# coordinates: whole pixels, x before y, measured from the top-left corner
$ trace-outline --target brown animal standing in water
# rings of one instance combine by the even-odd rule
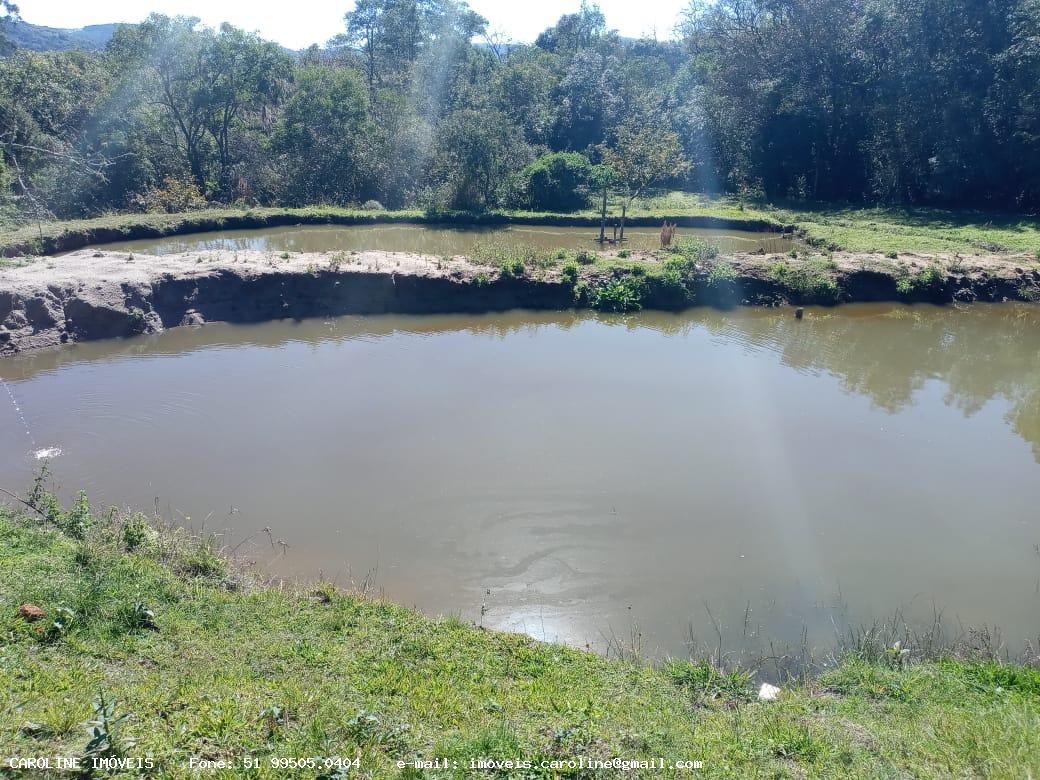
[[[669,224],[666,219],[663,225],[660,236],[661,243],[662,247],[666,247],[670,246],[676,230],[677,224]]]

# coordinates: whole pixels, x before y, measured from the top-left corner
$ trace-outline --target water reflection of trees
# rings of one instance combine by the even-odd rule
[[[1040,463],[1040,307],[1025,305],[976,305],[962,308],[867,305],[814,311],[803,321],[794,320],[789,309],[766,310],[744,309],[727,312],[699,310],[679,314],[650,312],[622,316],[572,312],[508,312],[499,314],[341,317],[235,327],[219,325],[198,329],[176,329],[165,334],[119,341],[91,343],[4,360],[1,375],[17,381],[71,362],[108,360],[137,355],[175,354],[214,347],[250,346],[277,347],[295,341],[317,346],[330,341],[384,338],[399,334],[423,336],[460,332],[497,339],[547,329],[566,331],[596,322],[629,330],[650,328],[669,335],[688,335],[703,329],[719,340],[778,353],[784,365],[799,371],[826,372],[838,378],[846,392],[867,397],[875,404],[891,413],[906,408],[929,379],[943,382],[946,389],[946,402],[970,417],[992,399],[1005,399],[1008,404],[1007,422],[1016,433],[1030,443]]]
[[[250,324],[211,323],[201,328],[174,328],[161,333],[130,338],[87,342],[4,358],[0,363],[0,377],[18,382],[75,363],[105,362],[127,358],[185,354],[204,349],[242,347],[278,348],[291,343],[303,343],[315,348],[327,343],[354,340],[372,341],[400,335],[427,337],[455,333],[464,333],[500,340],[514,335],[548,329],[567,331],[593,318],[588,313],[514,310],[509,312],[480,314],[372,315],[347,315],[338,317],[272,321]]]
[[[839,378],[846,392],[866,396],[875,404],[891,413],[906,408],[929,379],[943,382],[946,389],[945,402],[970,417],[991,400],[1004,399],[1009,405],[1006,421],[1017,434],[1030,443],[1040,463],[1040,308],[1028,305],[975,306],[961,308],[866,306],[815,312],[801,323],[792,318],[789,311],[728,316],[706,315],[705,324],[710,331],[779,352],[784,364],[800,371],[825,371]]]

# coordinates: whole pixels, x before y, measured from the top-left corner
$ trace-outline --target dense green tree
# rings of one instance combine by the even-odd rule
[[[488,111],[467,110],[457,112],[446,118],[438,130],[438,137],[431,175],[438,202],[452,209],[483,210],[498,205],[509,173],[523,166],[529,159],[530,153],[519,132],[500,114]]]
[[[0,0],[0,54],[8,53],[12,47],[12,45],[7,36],[7,28],[14,23],[20,18],[19,7],[11,0]]]
[[[312,66],[298,72],[295,92],[286,104],[276,136],[276,148],[286,155],[291,176],[286,198],[293,204],[320,203],[347,203],[358,200],[366,190],[365,150],[370,134],[366,87],[356,71],[344,68]]]
[[[559,71],[559,57],[536,47],[528,47],[514,51],[496,71],[493,87],[494,103],[513,124],[519,127],[530,142],[547,145],[558,120],[559,106],[555,98],[561,75]]]
[[[18,52],[5,60],[0,71],[0,146],[18,195],[36,216],[58,213],[75,213],[101,206],[96,200],[102,185],[106,184],[106,174],[112,152],[105,130],[111,80],[109,70],[94,56],[75,51],[42,53]]]
[[[472,38],[486,29],[486,21],[470,9],[466,3],[455,0],[358,0],[353,10],[345,15],[346,33],[334,41],[338,46],[354,46],[361,52],[368,90],[373,99],[378,88],[390,85],[401,86],[406,83],[411,66],[425,53],[440,52],[460,41],[468,46]]]
[[[586,3],[543,32],[533,45],[487,46],[487,22],[460,0],[360,0],[346,16],[344,33],[297,55],[230,26],[210,30],[194,19],[152,15],[142,24],[121,26],[103,53],[0,51],[0,209],[36,216],[77,216],[124,208],[161,208],[164,204],[237,201],[247,203],[361,202],[372,197],[392,207],[425,205],[479,209],[502,206],[509,190],[539,208],[577,207],[576,152],[596,163],[591,187],[601,208],[607,188],[618,193],[625,214],[631,199],[655,186],[681,186],[757,197],[1038,209],[1040,199],[1040,0],[695,0],[682,15],[678,41],[625,40],[609,29],[599,7]],[[11,0],[0,0],[0,30],[15,11]]]
[[[536,210],[557,211],[573,211],[587,206],[593,184],[593,166],[584,155],[572,152],[547,154],[534,161],[518,173],[514,192],[520,206]]]
[[[141,109],[158,108],[159,115],[154,118],[157,144],[173,138],[188,172],[201,190],[231,198],[238,183],[235,176],[237,135],[247,133],[250,123],[269,124],[272,107],[278,103],[291,67],[287,56],[279,47],[225,24],[219,32],[199,27],[198,19],[153,15],[140,25],[122,27],[110,45],[110,53],[121,61],[126,86],[140,91]]]
[[[1040,210],[1040,0],[1029,0],[1018,5],[1012,18],[1013,39],[1010,46],[997,57],[998,79],[988,110],[997,116],[1008,117],[998,141],[1005,145],[1007,158],[1013,162],[1016,176],[1008,177],[1011,186],[1004,199],[1014,201],[1016,206]]]
[[[218,172],[216,189],[225,196],[233,195],[236,183],[235,166],[241,161],[233,135],[255,122],[267,130],[271,125],[271,117],[267,107],[279,105],[283,97],[285,84],[291,73],[290,59],[279,47],[225,24],[209,43],[210,69],[214,76],[202,96],[208,107],[206,129],[216,148]]]
[[[620,239],[623,240],[627,211],[634,199],[643,195],[651,186],[684,174],[689,165],[683,155],[677,134],[659,122],[631,119],[617,129],[613,142],[602,149],[603,162],[613,173],[613,185],[621,199]]]
[[[554,149],[584,151],[607,137],[624,109],[620,56],[615,52],[603,52],[597,49],[585,49],[577,52],[567,65],[555,91],[554,101],[559,108],[551,142]]]
[[[1021,56],[1036,36],[1036,0],[951,0],[875,0],[720,0],[712,4],[692,3],[684,18],[683,31],[690,60],[683,72],[692,106],[681,110],[684,119],[699,124],[696,134],[717,176],[729,187],[766,195],[983,205],[1025,203],[1035,191],[1036,174],[1026,161],[1036,158],[1037,146],[1025,135],[1014,135],[1028,114],[1029,56]]]
[[[554,26],[544,31],[536,38],[535,46],[548,51],[572,54],[577,51],[592,48],[607,34],[606,20],[597,4],[588,4],[587,0],[582,0],[579,12],[563,15]]]

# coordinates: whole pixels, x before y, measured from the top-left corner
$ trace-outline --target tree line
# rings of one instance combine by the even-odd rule
[[[181,210],[209,203],[279,205],[333,204],[471,210],[510,208],[567,210],[588,206],[611,189],[626,203],[656,185],[777,200],[950,205],[1035,211],[1040,203],[1040,0],[693,0],[677,22],[676,40],[625,39],[609,29],[595,4],[563,16],[531,45],[505,44],[488,33],[488,23],[460,0],[360,0],[344,17],[344,29],[324,46],[293,52],[229,25],[209,30],[195,19],[154,15],[141,24],[121,26],[102,52],[29,52],[5,47],[0,63],[0,214],[74,217],[120,210]],[[0,0],[9,20],[16,11],[9,0]]]

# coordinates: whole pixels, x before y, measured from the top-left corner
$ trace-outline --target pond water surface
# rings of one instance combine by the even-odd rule
[[[383,250],[439,255],[468,255],[481,243],[519,244],[544,249],[598,249],[598,228],[535,226],[456,227],[410,224],[380,224],[351,226],[306,225],[245,230],[220,231],[127,241],[103,245],[106,249],[157,254],[221,250],[243,250],[305,252]],[[765,250],[769,252],[785,252],[795,246],[795,242],[776,233],[728,230],[679,228],[677,238],[698,238],[718,245],[722,251],[728,252]],[[660,228],[625,228],[625,247],[631,250],[651,249],[660,247]]]
[[[67,495],[84,488],[96,503],[126,503],[199,528],[226,532],[230,543],[274,573],[349,582],[367,579],[393,600],[497,627],[601,649],[614,639],[656,654],[682,654],[690,634],[715,645],[713,614],[732,648],[772,640],[828,646],[837,628],[889,618],[897,608],[927,623],[938,608],[952,626],[998,625],[1012,648],[1040,632],[1040,308],[1012,305],[951,308],[851,305],[794,319],[789,310],[699,311],[611,318],[571,313],[353,317],[246,325],[216,324],[127,340],[89,343],[0,361],[0,368],[33,436],[0,393],[0,486],[24,490],[36,465],[34,447],[61,447],[52,472]],[[272,546],[263,528],[289,547]]]

